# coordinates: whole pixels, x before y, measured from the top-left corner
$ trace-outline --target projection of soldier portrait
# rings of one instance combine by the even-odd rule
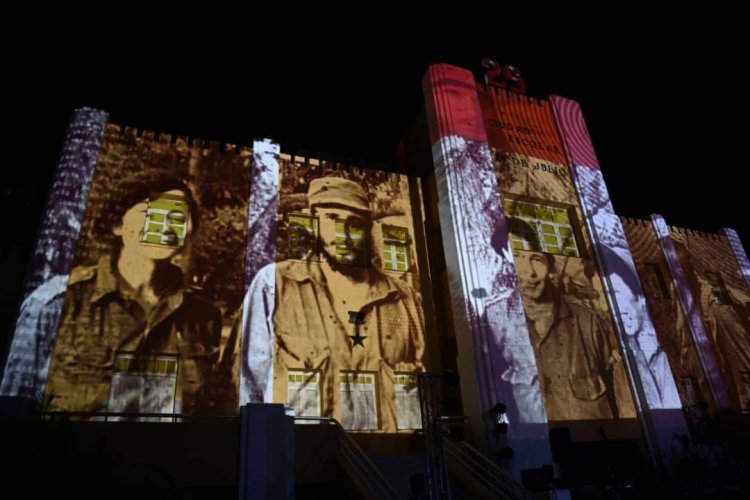
[[[248,175],[250,156],[217,152],[189,162],[191,150],[183,143],[154,148],[146,139],[113,135],[106,142],[97,169],[77,249],[75,265],[69,279],[47,379],[47,391],[54,395],[54,409],[86,412],[212,414],[237,412],[238,398],[236,359],[237,334],[232,335],[232,319],[240,303],[242,291],[242,263],[245,234],[247,187],[237,182]]]
[[[418,284],[408,184],[403,176],[370,171],[336,171],[321,165],[295,165],[282,163],[280,212],[284,214],[277,241],[278,261],[260,270],[250,286],[244,304],[242,401],[284,402],[299,415],[334,415],[347,429],[394,431],[421,427],[415,375],[424,369],[424,331],[421,298],[415,288]]]
[[[504,348],[504,362],[507,368],[503,377],[510,385],[520,413],[516,418],[523,422],[539,421],[544,411],[550,420],[608,419],[635,416],[632,399],[622,359],[605,302],[602,287],[592,262],[578,257],[579,251],[571,231],[563,242],[553,245],[538,237],[536,227],[518,217],[508,217],[513,243],[513,254],[533,352],[515,349],[511,338],[496,339]],[[506,331],[495,327],[503,322],[509,304],[499,300],[490,302],[486,314],[493,333]],[[535,395],[540,393],[543,398],[544,410],[523,402],[538,401]],[[512,213],[513,208],[506,202],[506,208]],[[533,373],[535,366],[538,373],[538,379]]]

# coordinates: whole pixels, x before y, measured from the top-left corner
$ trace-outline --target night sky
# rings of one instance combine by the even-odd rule
[[[92,38],[78,26],[54,34],[44,46],[7,55],[5,100],[11,110],[4,122],[14,128],[5,145],[14,153],[1,189],[3,236],[1,254],[8,272],[2,283],[2,334],[12,329],[24,277],[69,115],[76,106],[91,106],[107,110],[112,122],[144,129],[250,146],[254,137],[270,137],[280,142],[285,152],[350,159],[362,164],[391,164],[396,145],[423,103],[421,80],[430,63],[445,62],[471,69],[480,77],[480,61],[485,55],[520,67],[528,85],[528,95],[540,97],[556,94],[580,101],[617,214],[646,219],[650,213],[662,213],[669,224],[713,232],[724,226],[737,229],[746,249],[750,247],[745,170],[747,71],[738,65],[739,40],[732,40],[732,30],[684,30],[677,34],[631,26],[601,43],[594,35],[563,43],[551,37],[536,50],[501,29],[493,36],[437,41],[390,31],[385,26],[364,43],[354,30],[346,33],[312,26],[302,29],[281,23],[272,33],[255,36],[235,35],[218,44],[206,33],[192,33],[188,40],[167,37],[151,42],[135,42],[137,30],[126,36],[119,33],[96,33],[97,50],[90,49]],[[548,32],[529,29],[525,35],[536,38]]]

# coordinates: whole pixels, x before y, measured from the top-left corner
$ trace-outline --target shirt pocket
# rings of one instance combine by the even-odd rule
[[[578,399],[588,401],[593,401],[600,398],[606,391],[606,387],[601,376],[593,374],[577,374],[575,373],[570,375],[569,380],[572,393]]]
[[[382,359],[392,368],[396,368],[399,363],[416,361],[409,354],[413,349],[410,340],[408,328],[400,325],[392,329],[383,329],[381,332],[381,349]]]
[[[333,354],[327,343],[327,339],[324,332],[309,332],[290,334],[283,332],[279,332],[276,341],[275,349],[276,355],[276,362],[280,362],[285,367],[291,369],[316,369],[324,363]],[[342,348],[341,352],[339,357],[345,356]]]

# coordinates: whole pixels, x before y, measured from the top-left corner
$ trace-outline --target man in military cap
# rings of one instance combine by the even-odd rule
[[[360,185],[344,178],[326,177],[310,181],[307,197],[310,212],[318,220],[317,243],[313,258],[305,260],[288,260],[267,266],[259,271],[249,289],[243,305],[243,344],[241,402],[285,402],[298,397],[290,387],[290,372],[301,373],[317,382],[320,398],[313,396],[310,411],[297,407],[303,413],[335,416],[351,428],[394,431],[398,429],[395,386],[398,375],[421,372],[424,352],[424,330],[421,304],[418,295],[408,284],[385,275],[373,262],[375,255],[371,234],[372,218],[368,197]],[[376,382],[377,424],[360,413],[366,410],[352,407],[363,403],[362,398],[349,398],[344,386],[349,379],[359,383]],[[370,377],[358,377],[363,372]]]
[[[512,320],[514,309],[519,305],[514,295],[500,294],[487,300],[485,316],[492,340],[502,348],[504,369],[502,379],[510,385],[514,401],[517,423],[544,423],[546,419],[555,420],[605,419],[635,416],[622,359],[617,348],[613,332],[608,323],[592,310],[567,296],[557,282],[558,272],[554,255],[541,252],[541,245],[535,229],[527,225],[523,232],[530,244],[530,250],[513,249],[513,258],[529,335],[528,339],[518,337],[519,328],[514,327]],[[497,235],[492,241],[497,253],[508,252],[508,242]],[[519,219],[507,218],[511,227],[524,227],[527,223]]]
[[[54,407],[64,410],[157,413],[222,413],[237,409],[228,372],[232,368],[220,363],[221,316],[217,307],[185,285],[182,271],[170,261],[185,250],[186,241],[198,225],[198,210],[189,188],[183,180],[171,172],[159,169],[150,169],[124,179],[114,191],[96,224],[97,237],[110,239],[113,249],[94,266],[80,266],[73,269],[66,292],[64,309],[51,362],[47,387],[55,396]]]

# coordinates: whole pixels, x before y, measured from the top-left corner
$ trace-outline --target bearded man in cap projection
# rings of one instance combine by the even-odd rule
[[[390,431],[418,427],[419,415],[418,405],[405,403],[404,392],[397,389],[422,369],[424,350],[423,313],[419,296],[409,284],[386,275],[376,263],[372,234],[372,213],[367,195],[358,183],[340,177],[323,177],[310,181],[307,197],[312,227],[289,227],[309,233],[310,239],[304,257],[268,265],[260,270],[249,288],[243,304],[242,321],[243,329],[241,402],[283,402],[293,407],[297,414],[333,416],[349,429]],[[416,399],[416,385],[412,384],[413,393],[407,399]]]

